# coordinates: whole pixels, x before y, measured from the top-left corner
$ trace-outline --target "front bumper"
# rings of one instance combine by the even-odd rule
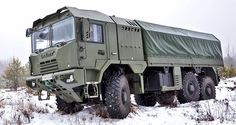
[[[63,75],[74,75],[75,70],[66,70],[68,71],[64,71],[53,73],[43,75],[31,76],[27,78],[26,79],[26,85],[33,89],[36,89],[41,85],[37,86],[37,84],[44,81],[50,80],[50,81],[58,79]],[[47,78],[44,76],[49,76],[52,78]]]
[[[74,101],[78,102],[82,102],[83,97],[84,81],[84,74],[83,69],[72,69],[70,70],[62,71],[54,73],[47,74],[35,76],[31,76],[26,79],[26,85],[34,90],[39,90],[37,91],[45,90],[51,93],[53,93],[60,97],[62,99],[69,103]]]

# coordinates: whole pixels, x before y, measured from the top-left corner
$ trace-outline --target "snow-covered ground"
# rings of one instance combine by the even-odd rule
[[[117,119],[103,118],[97,115],[99,110],[98,106],[86,106],[85,109],[78,113],[65,115],[58,111],[57,110],[55,102],[55,96],[51,96],[51,99],[46,101],[38,101],[38,97],[27,93],[24,89],[20,91],[14,92],[10,92],[6,90],[0,90],[0,125],[16,124],[20,123],[30,125],[146,125],[167,124],[171,125],[202,124],[211,124],[215,125],[220,124],[236,125],[236,78],[230,78],[232,79],[222,80],[216,88],[216,100],[210,100],[204,101],[194,102],[183,104],[178,104],[177,107],[161,107],[158,103],[153,107],[136,106],[132,95],[131,99],[133,104],[131,112],[126,119]]]

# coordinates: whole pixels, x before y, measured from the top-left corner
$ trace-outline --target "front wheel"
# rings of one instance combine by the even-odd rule
[[[127,79],[123,74],[119,74],[113,73],[115,74],[111,76],[107,84],[105,94],[105,103],[107,107],[107,111],[109,115],[109,117],[114,118],[122,119],[126,117],[129,114],[130,110],[130,103],[131,105],[130,98],[130,91]]]

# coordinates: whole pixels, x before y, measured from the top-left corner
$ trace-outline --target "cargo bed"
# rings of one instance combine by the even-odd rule
[[[177,28],[164,26],[150,23],[136,20],[137,23],[142,27],[142,31],[144,50],[145,58],[149,66],[195,66],[199,67],[218,66],[223,66],[222,52],[221,48],[221,44],[219,40],[215,36],[211,34],[203,33]]]

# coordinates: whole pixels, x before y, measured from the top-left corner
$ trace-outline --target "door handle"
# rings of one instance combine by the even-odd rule
[[[101,55],[105,55],[105,51],[103,50],[98,50],[98,54]]]
[[[111,55],[117,55],[117,53],[115,52],[111,52]]]

